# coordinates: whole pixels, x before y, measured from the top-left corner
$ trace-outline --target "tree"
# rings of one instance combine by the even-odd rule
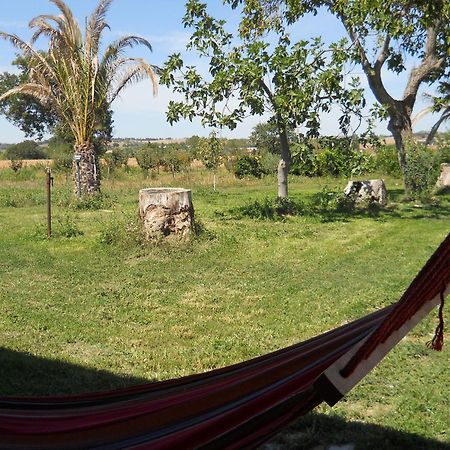
[[[288,131],[303,124],[311,135],[316,135],[320,126],[319,111],[330,111],[332,101],[343,105],[342,115],[339,120],[342,130],[347,132],[350,122],[350,116],[361,103],[361,90],[357,88],[355,79],[349,89],[342,88],[343,67],[346,57],[342,41],[325,50],[320,38],[307,41],[292,42],[285,27],[279,24],[265,28],[260,20],[249,20],[251,13],[244,8],[238,33],[241,42],[234,45],[233,34],[225,30],[226,21],[213,19],[207,12],[207,5],[195,0],[188,0],[183,24],[194,29],[188,47],[209,60],[209,79],[204,79],[193,66],[184,67],[180,54],[173,54],[165,64],[161,82],[184,95],[185,101],[169,103],[167,118],[171,124],[183,118],[193,119],[197,115],[201,117],[203,124],[215,127],[227,127],[232,129],[249,114],[255,115],[270,114],[270,121],[278,131],[280,160],[278,166],[278,197],[288,197],[288,174],[291,158],[289,146]],[[252,0],[251,5],[261,5],[260,0]],[[268,35],[269,30],[275,37],[273,42]],[[240,2],[229,2],[234,8]]]
[[[254,127],[250,136],[250,140],[255,147],[260,151],[267,151],[274,154],[279,154],[279,139],[277,127],[272,123],[268,122],[266,123],[259,123]],[[295,135],[291,130],[291,133],[288,129],[288,140],[291,144],[295,139]]]
[[[58,119],[55,113],[48,105],[44,105],[30,95],[13,95],[0,102],[0,114],[4,115],[8,121],[12,122],[16,126],[28,137],[36,136],[38,139],[42,139],[44,133],[52,131]],[[29,82],[29,70],[28,66],[29,58],[21,56],[19,56],[11,63],[18,68],[20,72],[18,74],[6,72],[0,73],[0,96],[12,89],[17,87],[22,84]]]
[[[209,138],[204,138],[200,139],[198,149],[198,154],[202,162],[206,168],[213,171],[213,190],[216,191],[216,173],[218,168],[222,162],[223,154],[224,151],[223,144],[220,139],[219,140],[213,132]]]
[[[154,169],[159,167],[161,157],[160,156],[159,146],[150,143],[138,149],[136,153],[136,159],[139,166],[144,173],[146,178],[148,178],[148,174],[151,169]]]
[[[17,94],[23,94],[31,96],[54,111],[65,128],[71,132],[74,140],[74,152],[77,157],[80,170],[80,187],[83,195],[100,192],[100,182],[97,157],[94,146],[94,132],[103,119],[102,114],[125,87],[144,78],[150,78],[156,94],[156,68],[140,58],[123,56],[125,50],[136,45],[143,45],[151,50],[151,44],[146,40],[137,36],[126,36],[106,46],[104,53],[100,56],[100,42],[103,31],[108,27],[105,17],[112,0],[101,0],[87,22],[84,36],[71,11],[62,0],[50,0],[60,11],[61,15],[42,15],[35,18],[30,22],[30,27],[35,30],[30,45],[14,34],[0,32],[0,36],[13,44],[29,59],[30,77],[28,81],[8,91],[0,96],[0,101]],[[34,49],[33,45],[41,35],[49,37],[48,49],[44,55]]]
[[[432,83],[441,78],[450,66],[450,55],[448,48],[450,37],[450,2],[443,0],[405,2],[401,0],[373,0],[364,2],[359,0],[302,0],[295,2],[287,0],[263,0],[263,8],[258,12],[264,15],[266,21],[285,21],[291,24],[298,21],[308,13],[317,13],[319,7],[326,7],[342,22],[352,43],[352,49],[347,53],[349,58],[361,66],[367,78],[369,86],[381,108],[378,109],[381,117],[389,119],[388,128],[394,138],[398,154],[399,164],[405,180],[405,189],[409,189],[405,177],[407,162],[407,144],[412,138],[411,117],[419,89],[424,84]],[[383,79],[383,70],[390,71],[398,75],[407,74],[406,86],[400,99],[396,99]],[[406,60],[409,56],[415,65],[408,72]]]
[[[9,146],[5,152],[5,156],[9,159],[17,159],[21,160],[26,159],[47,159],[47,154],[35,141],[27,140],[20,143]]]

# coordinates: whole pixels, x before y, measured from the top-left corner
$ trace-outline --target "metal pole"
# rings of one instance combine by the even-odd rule
[[[52,233],[52,221],[51,200],[51,190],[53,179],[51,175],[51,170],[48,166],[47,171],[47,184],[46,182],[47,188],[47,227],[48,237],[50,240]]]

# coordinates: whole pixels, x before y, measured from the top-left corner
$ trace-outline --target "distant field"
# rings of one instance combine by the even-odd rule
[[[326,331],[396,301],[450,229],[450,195],[441,195],[430,205],[401,203],[401,181],[386,177],[391,203],[386,210],[349,214],[320,214],[289,217],[282,221],[249,219],[237,208],[275,196],[277,182],[272,176],[257,180],[237,180],[224,170],[218,173],[218,192],[212,192],[210,172],[195,170],[175,176],[164,173],[145,180],[139,169],[117,170],[114,178],[104,179],[105,202],[82,210],[72,204],[71,187],[63,176],[55,175],[54,197],[54,239],[45,239],[45,187],[43,170],[21,180],[8,169],[0,173],[0,395],[60,394],[106,389],[152,380],[166,379],[208,370],[260,355]],[[433,312],[344,400],[333,409],[323,406],[276,439],[281,448],[309,449],[318,445],[356,442],[358,449],[450,449],[449,413],[450,409],[450,337],[441,353],[429,350],[426,345],[435,331],[437,312]],[[196,216],[204,231],[199,238],[179,245],[165,243],[142,246],[134,229],[139,188],[164,185],[192,188]],[[328,188],[343,189],[346,179],[291,177],[291,197],[307,202]],[[449,305],[445,307],[445,317],[450,317]]]
[[[42,159],[40,160],[23,160],[24,166],[40,166],[38,165],[45,166],[43,167],[48,166],[52,164],[53,160],[49,159],[46,160]],[[0,160],[0,169],[10,168],[10,161],[8,160]]]

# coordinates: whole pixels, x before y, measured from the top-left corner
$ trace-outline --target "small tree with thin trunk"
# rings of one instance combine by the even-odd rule
[[[213,174],[213,190],[216,191],[216,176],[217,170],[223,160],[224,148],[223,144],[220,139],[216,137],[215,133],[212,133],[209,138],[204,138],[199,141],[198,146],[198,154],[202,162],[208,170],[212,170]]]
[[[224,21],[215,19],[208,14],[207,5],[195,0],[188,0],[183,24],[194,29],[187,48],[197,51],[199,56],[208,59],[210,76],[205,78],[192,66],[185,66],[180,54],[173,54],[165,65],[161,78],[163,83],[184,95],[185,100],[180,102],[170,101],[167,114],[168,120],[172,123],[184,118],[201,117],[203,124],[215,127],[227,127],[232,129],[248,115],[261,115],[267,113],[278,132],[280,160],[278,166],[278,197],[288,197],[288,175],[291,159],[287,131],[303,124],[311,135],[317,134],[320,124],[319,111],[329,112],[333,102],[341,104],[343,111],[339,120],[342,130],[347,130],[352,112],[360,105],[362,92],[354,83],[346,90],[342,85],[344,64],[346,57],[343,41],[325,49],[319,38],[308,41],[292,42],[285,27],[280,24],[267,27],[258,20],[249,21],[247,12],[242,15],[238,34],[241,41],[236,45],[233,34],[226,31]],[[271,31],[275,37],[275,44],[271,43],[268,35]]]
[[[98,159],[94,149],[93,136],[98,124],[102,122],[102,114],[125,87],[144,78],[150,78],[155,94],[157,84],[155,68],[140,58],[124,56],[125,49],[141,44],[151,50],[151,44],[146,40],[137,36],[126,36],[106,46],[104,53],[100,56],[100,43],[103,31],[109,27],[104,18],[113,0],[101,0],[86,23],[86,29],[84,34],[68,6],[61,0],[50,0],[60,11],[61,15],[42,15],[35,18],[30,22],[30,28],[35,30],[30,44],[13,34],[0,32],[0,36],[22,51],[27,59],[30,72],[28,81],[8,91],[0,96],[0,101],[15,94],[23,94],[33,97],[56,112],[59,119],[71,132],[74,138],[74,153],[78,156],[80,172],[80,186],[82,195],[100,192],[100,180]],[[39,52],[32,46],[40,36],[46,36],[48,40],[48,49],[45,54]],[[74,174],[77,169],[74,163]]]
[[[381,108],[377,108],[380,117],[388,119],[388,129],[394,138],[398,154],[399,164],[405,180],[405,187],[408,192],[409,187],[405,176],[407,167],[407,143],[412,140],[412,122],[411,118],[420,87],[425,84],[430,84],[444,77],[450,66],[450,54],[448,50],[450,41],[450,2],[446,0],[425,0],[415,1],[393,0],[300,0],[296,1],[284,0],[260,0],[256,1],[236,0],[226,0],[236,4],[244,3],[248,5],[256,3],[261,5],[261,9],[249,8],[258,21],[262,15],[266,22],[286,22],[290,24],[303,20],[307,14],[316,13],[320,7],[325,7],[341,21],[352,43],[352,47],[347,53],[348,59],[360,64],[367,78],[369,86]],[[398,76],[405,76],[405,88],[400,98],[396,99],[384,77],[387,70]]]

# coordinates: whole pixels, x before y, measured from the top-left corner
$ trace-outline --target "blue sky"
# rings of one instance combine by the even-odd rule
[[[112,31],[105,33],[105,40],[111,40],[125,34],[135,34],[147,38],[153,46],[153,54],[143,47],[135,52],[155,65],[161,65],[171,53],[183,51],[189,36],[189,30],[184,29],[181,22],[184,12],[184,0],[114,0],[107,19]],[[168,101],[175,96],[164,87],[160,87],[157,97],[152,97],[150,82],[145,81],[122,92],[122,96],[113,103],[114,117],[114,136],[119,137],[188,137],[192,135],[207,135],[209,130],[204,129],[198,121],[190,122],[181,122],[172,126],[167,123],[165,113]],[[56,13],[56,8],[47,0],[16,0],[8,3],[8,8],[3,8],[0,17],[0,30],[15,33],[26,40],[31,36],[28,27],[28,21],[39,14]],[[316,17],[298,24],[292,31],[293,38],[304,38],[321,35],[325,41],[331,41],[344,34],[341,24],[326,13],[321,13]],[[229,23],[229,31],[235,30],[239,17],[227,7],[223,7],[221,0],[208,0],[208,5],[212,15],[226,19]],[[17,142],[24,139],[23,133],[0,116],[0,142]],[[96,5],[96,0],[65,0],[82,23]],[[247,137],[256,123],[266,120],[264,117],[251,117],[233,131],[223,131],[222,135],[228,137]],[[0,40],[0,71],[12,71],[11,62],[14,58],[15,50],[9,43]],[[325,134],[338,134],[337,114],[331,114],[323,118],[321,131]],[[390,90],[397,96],[401,95],[405,78],[386,73],[386,80]],[[431,126],[432,118],[428,116],[418,123],[417,129],[426,129]],[[196,55],[188,55],[189,63],[201,65],[206,63],[197,61]],[[387,135],[386,123],[381,123],[376,131]],[[418,111],[424,106],[424,101],[419,97]],[[372,95],[367,91],[368,102],[374,101]],[[356,67],[355,72],[360,73],[360,69]],[[365,78],[361,83],[366,86]]]

